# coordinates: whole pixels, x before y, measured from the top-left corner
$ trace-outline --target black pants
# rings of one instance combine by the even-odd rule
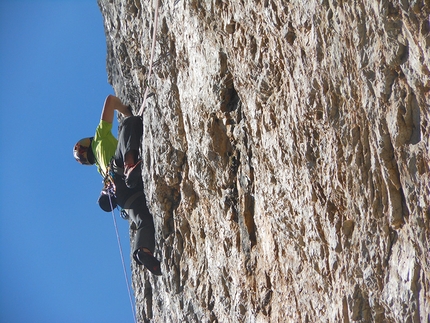
[[[116,150],[115,159],[116,168],[115,173],[116,197],[118,205],[125,209],[131,220],[136,224],[137,230],[134,242],[133,251],[134,259],[136,260],[135,253],[141,248],[145,248],[149,250],[153,253],[155,248],[155,230],[152,216],[147,206],[146,199],[143,190],[143,183],[141,179],[139,183],[135,188],[130,189],[126,186],[123,175],[124,159],[125,154],[133,149],[139,152],[143,130],[142,120],[140,117],[132,116],[123,120],[120,126],[118,137],[118,145]]]

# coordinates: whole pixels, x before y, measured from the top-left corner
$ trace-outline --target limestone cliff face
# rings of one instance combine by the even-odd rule
[[[430,309],[429,199],[430,71],[429,0],[404,1],[274,0],[165,0],[160,3],[154,74],[148,81],[155,95],[149,98],[144,117],[144,138],[143,145],[145,190],[157,231],[157,255],[162,261],[163,277],[153,277],[141,268],[133,267],[133,287],[136,295],[138,319],[143,322],[428,322]],[[109,79],[118,96],[138,110],[143,100],[149,63],[155,1],[131,0],[98,0],[105,22],[107,42],[107,64]]]

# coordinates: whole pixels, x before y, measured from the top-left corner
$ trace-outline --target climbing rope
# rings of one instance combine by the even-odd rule
[[[109,201],[111,206],[112,212],[111,212],[113,220],[119,249],[121,258],[124,275],[126,282],[129,299],[132,311],[133,318],[135,323],[137,323],[136,319],[136,315],[135,311],[132,297],[131,293],[130,284],[128,276],[126,269],[123,252],[122,251],[121,241],[120,239],[119,232],[117,224],[115,217],[115,213],[112,204],[111,196],[109,194]]]
[[[146,100],[148,96],[149,88],[149,80],[151,76],[152,72],[153,63],[155,50],[157,29],[158,21],[158,16],[159,0],[156,0],[156,4],[154,16],[154,24],[153,29],[152,44],[150,60],[149,71],[147,76],[146,85],[146,89],[144,95],[144,99],[138,114],[139,116],[143,116],[143,112],[145,111]],[[125,278],[129,297],[131,307],[134,320],[135,323],[137,323],[136,319],[136,315],[133,303],[130,287],[129,279],[127,273],[125,264],[124,257],[122,250],[120,238],[118,231],[117,221],[116,223],[114,208],[112,206],[112,202],[110,194],[109,196],[109,201],[111,206],[112,212],[111,211],[118,243],[122,264]]]
[[[156,41],[157,28],[158,22],[158,16],[159,0],[156,0],[156,4],[154,18],[153,28],[152,45],[150,60],[149,69],[146,81],[146,90],[145,90],[143,102],[140,109],[138,114],[139,116],[143,116],[143,112],[145,111],[146,100],[148,96],[149,88],[149,81],[150,77],[151,77],[153,64],[154,56]]]

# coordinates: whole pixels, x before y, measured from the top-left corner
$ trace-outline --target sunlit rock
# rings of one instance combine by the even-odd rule
[[[428,1],[378,1],[184,0],[160,1],[153,76],[147,80],[151,51],[155,1],[98,0],[105,20],[108,78],[118,96],[139,111],[147,83],[154,95],[148,98],[144,115],[143,155],[145,192],[155,221],[158,242],[156,256],[162,259],[163,277],[154,277],[142,268],[133,266],[133,288],[136,296],[138,320],[155,322],[427,322],[430,309],[429,199],[430,195],[429,168],[430,34]]]

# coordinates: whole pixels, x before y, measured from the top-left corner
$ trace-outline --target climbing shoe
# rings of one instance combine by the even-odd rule
[[[131,189],[132,188],[136,187],[141,179],[141,161],[138,161],[136,164],[132,165],[125,165],[124,168],[125,183],[127,187]]]
[[[136,254],[136,259],[137,257],[138,262],[145,266],[151,273],[157,276],[163,275],[162,274],[160,261],[157,260],[150,251],[146,251],[142,249],[139,249]]]

